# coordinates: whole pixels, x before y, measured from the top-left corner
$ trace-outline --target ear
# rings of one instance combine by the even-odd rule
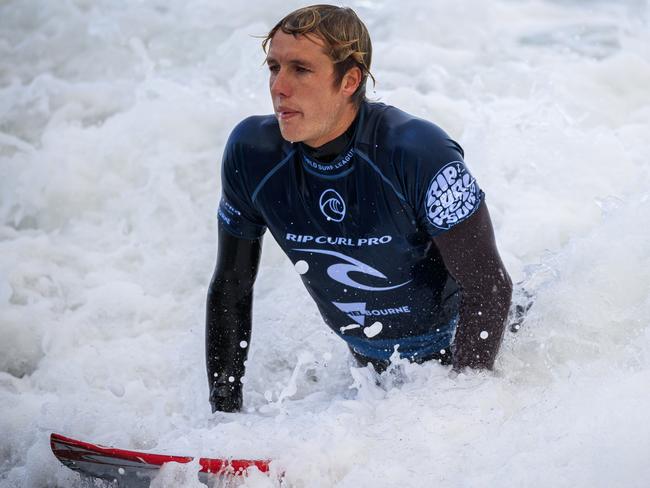
[[[362,77],[362,73],[360,68],[355,66],[347,71],[342,79],[341,88],[344,94],[348,96],[352,96],[359,86],[361,82]]]

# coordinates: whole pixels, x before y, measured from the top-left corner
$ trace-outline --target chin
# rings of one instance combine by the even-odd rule
[[[280,123],[280,131],[283,138],[288,141],[293,143],[297,142],[301,142],[305,139],[298,131],[294,130],[284,127]]]

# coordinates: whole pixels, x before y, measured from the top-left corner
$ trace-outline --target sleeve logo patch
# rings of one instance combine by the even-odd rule
[[[444,166],[432,179],[427,191],[426,206],[427,218],[435,227],[446,230],[463,220],[473,212],[480,202],[478,187],[474,179],[465,166],[461,161],[454,161]]]

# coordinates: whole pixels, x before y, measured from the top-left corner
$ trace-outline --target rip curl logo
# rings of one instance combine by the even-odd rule
[[[454,161],[444,166],[433,178],[427,191],[426,206],[428,220],[437,228],[447,230],[470,215],[477,207],[480,202],[479,189],[474,179],[462,162]]]
[[[344,285],[358,289],[372,292],[392,290],[409,284],[411,280],[396,285],[380,287],[367,285],[356,281],[349,276],[349,272],[362,275],[368,275],[377,278],[390,281],[383,273],[367,264],[338,252],[321,249],[301,249],[295,248],[294,251],[318,254],[330,255],[345,262],[331,265],[327,268],[327,273],[330,278]]]
[[[344,200],[334,189],[327,189],[322,194],[320,198],[319,205],[321,211],[328,221],[340,222],[345,218],[346,206]]]

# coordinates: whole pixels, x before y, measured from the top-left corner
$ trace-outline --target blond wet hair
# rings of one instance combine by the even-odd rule
[[[264,51],[268,52],[269,43],[278,30],[293,36],[313,34],[318,37],[324,42],[326,53],[334,62],[335,76],[335,86],[339,86],[345,74],[351,69],[357,67],[361,70],[362,77],[359,86],[352,96],[352,102],[358,105],[365,99],[367,77],[371,78],[374,84],[375,80],[370,71],[372,55],[372,47],[370,38],[367,28],[351,8],[320,4],[301,8],[287,15],[274,26],[263,40],[262,45]]]

